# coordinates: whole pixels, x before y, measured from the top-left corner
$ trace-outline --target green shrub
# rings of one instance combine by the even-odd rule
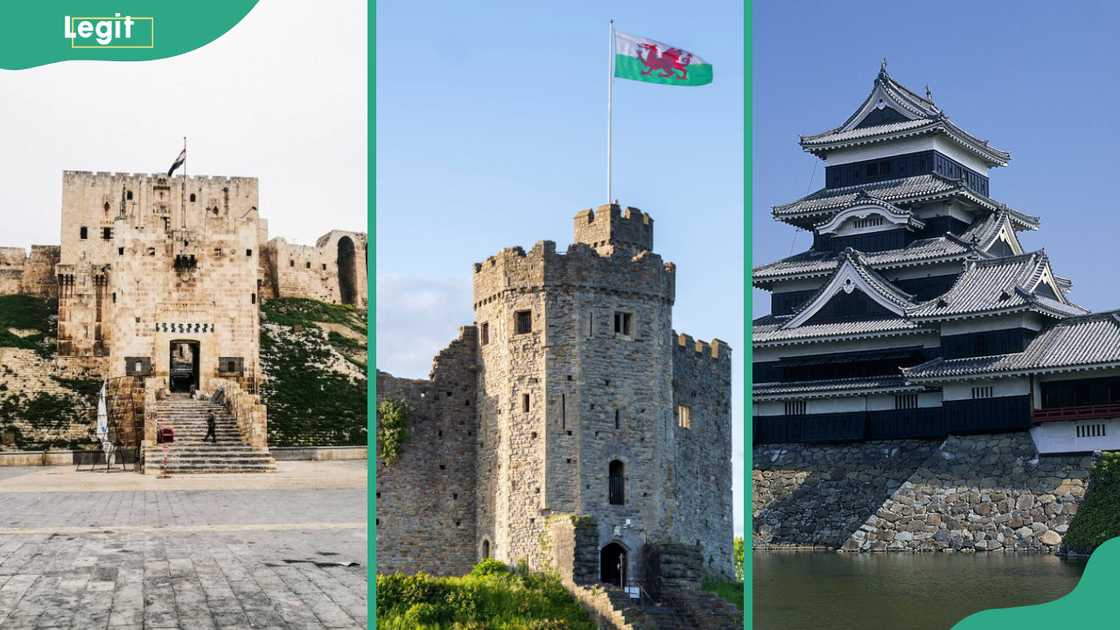
[[[705,578],[701,586],[702,590],[713,593],[742,609],[743,605],[743,590],[744,586],[743,582],[733,582],[709,578]]]
[[[744,581],[744,570],[745,572],[744,558],[745,546],[743,537],[735,537],[733,540],[733,563],[736,581],[740,583]]]
[[[409,436],[408,423],[411,410],[406,401],[386,399],[379,403],[377,409],[377,422],[378,456],[387,464],[393,464],[399,456]]]
[[[1071,523],[1064,539],[1064,545],[1067,550],[1077,553],[1090,553],[1098,546],[1112,537],[1120,536],[1120,453],[1103,453],[1095,465],[1091,475],[1089,489]]]
[[[378,575],[376,580],[378,627],[387,630],[562,630],[594,630],[595,626],[581,607],[554,575],[532,572],[525,568],[512,569],[499,561],[488,559],[476,565],[468,575],[460,577],[438,577],[422,574],[408,576],[401,574]]]

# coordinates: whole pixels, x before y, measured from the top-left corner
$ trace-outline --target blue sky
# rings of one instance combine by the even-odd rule
[[[562,250],[570,241],[575,212],[606,202],[605,168],[608,19],[615,18],[617,29],[689,49],[714,65],[715,83],[701,88],[676,88],[617,80],[614,97],[614,195],[622,204],[641,208],[655,218],[655,251],[678,265],[674,328],[700,339],[718,338],[743,351],[743,14],[735,2],[660,2],[470,3],[387,0],[377,6],[377,185],[378,367],[400,376],[426,377],[432,356],[453,338],[459,325],[472,323],[470,265],[506,247],[553,239]],[[734,389],[736,481],[742,480],[742,387]],[[742,513],[742,484],[736,484],[736,516]],[[734,379],[741,383],[743,353],[738,353]]]
[[[955,123],[1013,155],[1008,167],[992,170],[990,192],[994,198],[1042,219],[1040,231],[1020,234],[1028,250],[1045,248],[1057,274],[1073,278],[1072,300],[1096,311],[1120,307],[1116,271],[1116,235],[1120,220],[1112,183],[1116,177],[1115,145],[1120,138],[1120,118],[1112,111],[1120,92],[1115,26],[1120,20],[1120,6],[1114,3],[966,2],[852,4],[824,2],[768,2],[754,4],[753,194],[753,265],[759,265],[808,248],[811,236],[770,219],[770,206],[793,200],[823,186],[823,163],[799,149],[798,135],[821,132],[841,124],[869,92],[883,56],[888,59],[888,72],[919,94],[928,83],[938,104]],[[754,317],[769,312],[769,294],[755,290],[753,297]]]

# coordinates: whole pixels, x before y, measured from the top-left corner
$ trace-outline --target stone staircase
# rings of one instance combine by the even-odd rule
[[[234,419],[222,405],[203,400],[173,396],[155,403],[155,414],[159,427],[170,426],[174,428],[174,442],[168,445],[166,472],[171,474],[275,472],[276,462],[266,449],[255,449],[244,443]],[[159,444],[145,450],[144,466],[147,473],[157,474],[163,470],[164,445]],[[207,417],[212,411],[216,419],[216,442],[202,441],[207,432]]]

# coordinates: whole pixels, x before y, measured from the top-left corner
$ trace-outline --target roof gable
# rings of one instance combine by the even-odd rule
[[[881,217],[881,225],[885,225],[884,229],[891,229],[897,227],[917,230],[925,226],[924,222],[914,216],[909,210],[905,210],[877,198],[865,191],[861,190],[846,208],[834,215],[829,219],[818,224],[815,229],[820,234],[834,234],[841,230],[846,222],[864,220],[874,216]]]
[[[879,307],[878,311],[872,318],[880,319],[886,316],[903,317],[907,309],[913,307],[913,296],[900,290],[872,269],[858,252],[848,247],[841,254],[837,270],[831,277],[798,312],[783,325],[782,329],[796,328],[808,322],[823,309],[840,293],[851,295],[854,291],[859,291]]]

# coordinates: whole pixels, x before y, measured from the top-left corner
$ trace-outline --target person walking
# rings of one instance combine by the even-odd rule
[[[212,443],[216,444],[216,419],[214,414],[212,411],[208,413],[207,420],[207,432],[203,440],[211,439]]]

